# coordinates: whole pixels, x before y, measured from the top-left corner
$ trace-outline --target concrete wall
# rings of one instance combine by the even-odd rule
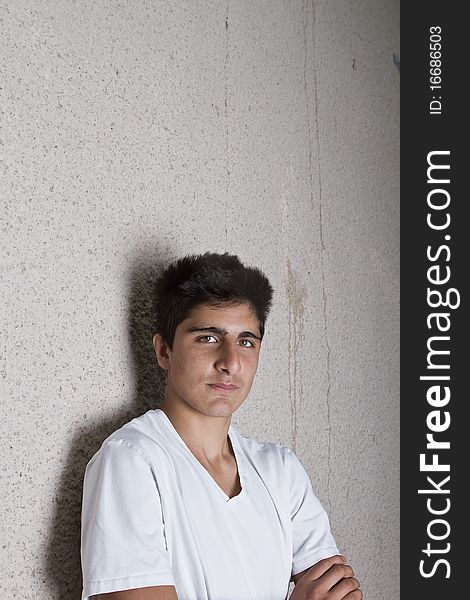
[[[244,434],[292,446],[304,463],[329,514],[337,541],[360,577],[367,600],[397,600],[399,569],[398,285],[399,247],[399,71],[393,59],[399,47],[398,0],[375,0],[304,2],[299,0],[167,1],[16,0],[2,3],[0,36],[2,69],[0,92],[1,286],[1,522],[0,590],[2,598],[46,600],[80,598],[79,527],[82,476],[86,462],[107,435],[131,417],[156,406],[163,389],[152,355],[151,285],[160,266],[185,253],[228,250],[266,271],[276,291],[258,376],[251,394],[233,422]]]

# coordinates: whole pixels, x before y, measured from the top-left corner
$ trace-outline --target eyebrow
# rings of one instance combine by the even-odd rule
[[[225,335],[229,334],[227,330],[222,328],[210,326],[208,327],[194,326],[188,328],[185,330],[187,333],[200,332],[212,333],[220,335]],[[249,331],[243,331],[238,335],[238,339],[243,338],[250,337],[261,341],[261,337]]]

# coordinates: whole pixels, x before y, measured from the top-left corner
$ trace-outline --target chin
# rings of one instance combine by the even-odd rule
[[[241,403],[235,403],[231,401],[226,398],[218,398],[220,399],[215,399],[208,405],[204,407],[199,408],[200,412],[208,416],[217,417],[228,417],[232,415],[239,407]]]
[[[209,408],[208,408],[206,412],[207,416],[218,417],[228,417],[232,415],[238,407],[233,407],[222,404],[217,404]]]

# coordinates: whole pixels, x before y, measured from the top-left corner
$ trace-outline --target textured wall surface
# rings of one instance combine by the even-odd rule
[[[151,285],[160,267],[184,253],[227,250],[264,269],[276,290],[258,375],[249,398],[233,419],[244,434],[282,443],[296,450],[328,512],[338,545],[354,565],[368,600],[398,600],[399,559],[399,329],[399,200],[399,71],[393,60],[399,45],[398,0],[375,0],[304,2],[298,0],[174,1],[8,0],[0,7],[0,47],[2,70],[0,91],[1,287],[1,522],[0,596],[5,599],[80,600],[79,526],[82,480],[85,464],[108,434],[130,418],[158,405],[163,389],[152,355]]]

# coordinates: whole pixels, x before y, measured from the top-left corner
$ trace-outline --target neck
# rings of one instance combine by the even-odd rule
[[[203,415],[188,405],[182,407],[166,400],[160,407],[190,450],[199,458],[211,464],[215,464],[225,460],[232,454],[228,437],[228,432],[231,422],[231,416],[218,417]]]

